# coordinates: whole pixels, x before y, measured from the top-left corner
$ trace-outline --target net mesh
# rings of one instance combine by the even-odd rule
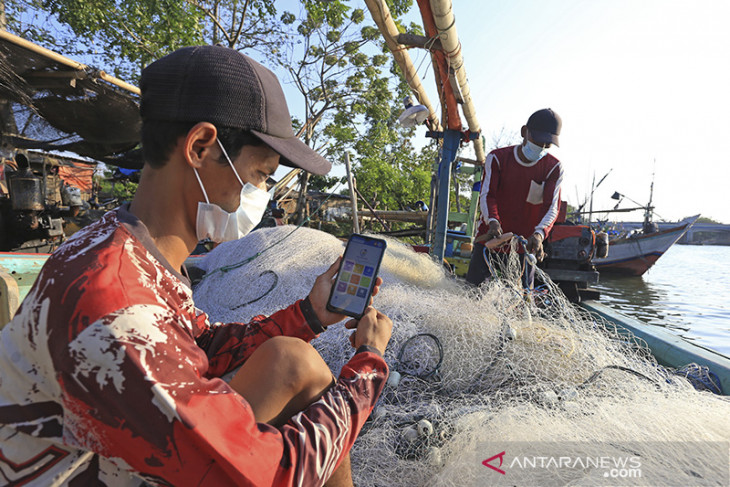
[[[693,473],[677,466],[684,453],[668,446],[661,452],[656,442],[685,441],[730,441],[730,401],[707,392],[698,392],[684,379],[666,372],[641,343],[614,335],[608,326],[567,302],[555,285],[549,284],[526,298],[519,282],[520,266],[515,255],[502,270],[505,279],[488,282],[476,290],[449,276],[438,263],[391,239],[379,272],[384,282],[374,304],[394,321],[393,335],[385,355],[392,376],[352,451],[354,481],[358,486],[483,485],[486,453],[479,445],[488,441],[648,442],[644,454],[662,457],[663,470],[655,473],[677,485],[694,485]],[[344,250],[344,243],[330,235],[306,228],[277,227],[254,232],[242,240],[221,244],[202,261],[207,275],[195,288],[195,301],[215,321],[244,321],[258,314],[272,313],[307,295],[316,279]],[[353,353],[343,324],[336,324],[312,342],[336,375]],[[719,475],[726,475],[727,462],[707,466]],[[585,471],[585,478],[574,481],[582,486],[592,474]]]

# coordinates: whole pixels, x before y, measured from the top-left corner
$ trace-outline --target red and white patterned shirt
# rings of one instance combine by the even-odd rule
[[[321,485],[349,451],[382,390],[388,371],[382,356],[363,346],[343,368],[337,382],[323,397],[279,428],[256,422],[249,403],[219,378],[244,363],[255,349],[273,335],[288,335],[308,341],[316,336],[306,320],[299,302],[266,318],[260,315],[247,324],[209,324],[207,315],[195,307],[188,281],[170,266],[155,247],[144,225],[123,207],[79,232],[50,256],[13,321],[2,330],[0,340],[0,483],[15,485],[139,485],[144,481],[154,485],[194,486],[249,485]]]

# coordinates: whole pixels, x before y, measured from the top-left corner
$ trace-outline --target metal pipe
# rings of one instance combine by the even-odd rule
[[[453,162],[456,156],[461,140],[461,132],[447,129],[444,133],[442,151],[438,177],[439,183],[436,219],[436,229],[432,251],[432,255],[438,262],[442,262],[444,258],[447,236],[450,205],[450,190],[451,168]]]
[[[461,131],[463,127],[458,107],[458,102],[452,85],[449,79],[449,61],[444,51],[431,51],[436,84],[442,108],[442,118],[445,128],[453,130]],[[434,39],[439,36],[438,29],[435,23],[429,0],[418,0],[418,5],[427,35]]]
[[[452,8],[452,0],[430,0],[433,16],[444,51],[449,60],[450,70],[458,83],[463,101],[462,110],[468,124],[469,130],[473,133],[479,133],[481,129],[471,95],[466,73],[464,63]],[[474,146],[477,160],[481,162],[485,161],[485,153],[483,144],[480,139],[475,139]]]

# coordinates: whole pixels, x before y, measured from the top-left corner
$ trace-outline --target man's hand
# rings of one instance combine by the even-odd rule
[[[348,316],[331,312],[326,307],[327,301],[329,297],[342,257],[339,257],[326,272],[316,278],[315,282],[309,296],[310,302],[322,325],[326,327],[343,320]],[[374,296],[379,292],[379,288],[382,283],[382,279],[378,277],[375,282],[373,289],[372,296]],[[372,306],[372,297],[370,303]]]
[[[371,306],[366,311],[360,320],[350,320],[345,325],[346,328],[356,330],[350,336],[351,345],[356,349],[363,345],[367,345],[377,348],[383,355],[391,336],[393,323],[388,317]]]
[[[499,244],[488,246],[488,248],[495,248],[502,245],[505,242],[509,240],[509,238],[499,239],[503,236],[503,232],[499,222],[495,220],[489,222],[489,228],[486,234],[480,236],[475,239],[473,243],[482,243],[486,245],[486,242],[491,242],[497,239],[502,241]],[[510,239],[513,234],[510,233]]]
[[[503,232],[500,224],[497,220],[493,220],[489,222],[489,229],[487,233],[487,241],[501,236]]]
[[[543,241],[544,237],[541,233],[535,232],[528,240],[527,251],[533,254],[536,258],[539,263],[544,259],[545,255],[543,248]]]

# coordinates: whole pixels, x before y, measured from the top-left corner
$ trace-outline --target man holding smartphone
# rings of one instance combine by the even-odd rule
[[[145,165],[135,200],[105,215],[100,221],[80,231],[50,257],[13,321],[2,330],[0,343],[0,479],[15,485],[179,485],[352,485],[348,453],[383,388],[388,372],[382,356],[391,335],[392,321],[369,306],[359,321],[349,320],[355,354],[336,380],[309,341],[345,316],[328,310],[326,305],[340,260],[316,280],[309,296],[267,318],[259,315],[251,323],[209,324],[206,314],[195,307],[189,282],[180,269],[200,239],[223,241],[245,236],[261,218],[268,199],[265,182],[281,163],[324,175],[331,165],[294,136],[283,92],[274,73],[234,50],[217,46],[182,48],[146,67],[141,78],[142,139]],[[229,385],[219,378],[241,367]]]

